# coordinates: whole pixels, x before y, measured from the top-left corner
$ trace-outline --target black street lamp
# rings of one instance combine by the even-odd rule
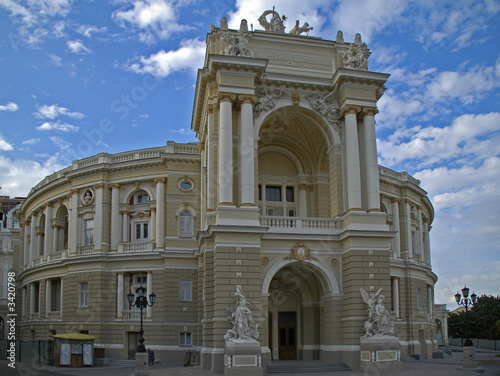
[[[143,337],[144,332],[143,327],[143,319],[142,312],[147,306],[152,307],[156,299],[156,295],[153,293],[149,294],[149,303],[144,293],[145,289],[141,287],[137,290],[139,290],[139,294],[134,303],[134,294],[132,293],[127,294],[128,303],[140,309],[140,330],[139,332],[140,336],[139,341],[140,343],[137,349],[137,353],[146,353],[146,349],[144,345],[145,340]]]
[[[466,327],[466,332],[465,330],[466,338],[464,346],[473,346],[472,342],[469,338],[469,326],[467,313],[468,311],[468,307],[476,304],[477,300],[477,295],[473,292],[469,298],[469,289],[465,285],[462,291],[462,296],[458,291],[455,295],[455,299],[458,305],[461,305],[465,307]],[[462,297],[463,294],[463,299]]]

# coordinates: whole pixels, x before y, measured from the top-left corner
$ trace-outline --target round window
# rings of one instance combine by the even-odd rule
[[[179,183],[179,187],[181,190],[188,191],[192,189],[193,187],[193,183],[191,181],[187,180],[184,180]]]

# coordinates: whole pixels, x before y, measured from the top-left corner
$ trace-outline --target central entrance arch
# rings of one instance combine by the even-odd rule
[[[333,276],[325,275],[321,269],[311,263],[296,261],[286,263],[273,274],[265,279],[264,283],[268,282],[268,321],[269,345],[273,360],[321,360],[321,346],[326,344],[329,333],[324,329],[328,326],[325,321],[325,307],[328,315],[332,292],[338,292],[336,282],[326,281]],[[329,321],[334,317],[328,317]]]

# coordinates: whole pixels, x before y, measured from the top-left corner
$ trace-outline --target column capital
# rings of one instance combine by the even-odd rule
[[[160,178],[155,178],[154,181],[156,183],[164,183],[166,182],[166,178],[162,177]]]
[[[74,195],[78,195],[79,193],[79,189],[75,188],[73,190],[72,188],[68,197],[70,197]]]
[[[307,184],[302,183],[298,185],[298,189],[301,190],[307,190],[308,186]]]
[[[391,203],[398,203],[399,204],[400,203],[400,199],[398,198],[392,198],[391,201]]]
[[[361,112],[363,117],[367,115],[371,115],[373,116],[377,114],[379,112],[377,108],[375,107],[365,106],[367,107],[363,107]]]
[[[45,208],[52,207],[52,203],[50,202],[47,202],[47,204],[46,202],[44,206]]]
[[[219,93],[217,99],[217,103],[219,104],[222,102],[229,102],[232,104],[236,98],[236,95],[231,93]]]
[[[207,107],[207,111],[209,114],[213,113],[214,109],[214,105],[212,104],[208,104]]]
[[[97,190],[98,189],[103,189],[105,185],[103,184],[105,183],[100,183],[96,184],[92,187]]]
[[[110,188],[113,189],[120,189],[121,185],[120,187],[120,184],[116,183],[114,183],[110,185]]]
[[[255,103],[257,99],[255,95],[241,94],[243,95],[238,95],[238,104],[241,105],[245,103],[248,103],[253,105],[253,103]]]
[[[342,117],[348,114],[355,114],[355,115],[360,112],[361,112],[361,106],[347,105],[341,109],[341,117]]]

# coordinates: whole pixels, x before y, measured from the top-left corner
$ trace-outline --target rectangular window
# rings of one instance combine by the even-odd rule
[[[79,307],[88,307],[88,282],[81,282],[79,285]]]
[[[287,211],[287,215],[290,217],[295,217],[295,209],[293,208],[288,208]]]
[[[416,233],[417,232],[413,231],[411,233],[412,239],[411,237],[412,245],[412,251],[413,255],[417,255],[418,253],[417,242],[417,238]]]
[[[422,303],[421,288],[418,288],[417,291],[417,307],[420,311],[422,308]]]
[[[180,335],[180,346],[192,346],[192,336],[190,332],[181,332]]]
[[[138,204],[145,203],[147,203],[149,201],[149,197],[148,194],[139,194],[137,197]]]
[[[39,312],[40,298],[40,283],[35,283],[34,294],[34,304],[33,311],[34,313],[38,313]]]
[[[181,280],[179,286],[179,297],[180,301],[192,301],[192,281],[188,280]]]
[[[295,202],[294,195],[294,187],[292,187],[288,186],[287,188],[286,186],[286,201],[289,202]]]
[[[258,200],[261,201],[262,201],[262,185],[259,184],[258,187]]]
[[[90,245],[94,243],[94,236],[93,238],[94,232],[94,221],[93,219],[89,219],[84,221],[84,245]]]
[[[191,238],[193,235],[193,219],[192,214],[188,211],[187,210],[182,212],[179,216],[179,237],[183,237]]]
[[[147,276],[139,276],[137,277],[136,278],[136,283],[140,285],[148,283],[147,282]]]
[[[146,222],[135,223],[135,240],[138,241],[145,241],[149,239],[149,224],[150,223]]]
[[[281,202],[281,187],[279,186],[266,186],[266,201],[270,201]]]

